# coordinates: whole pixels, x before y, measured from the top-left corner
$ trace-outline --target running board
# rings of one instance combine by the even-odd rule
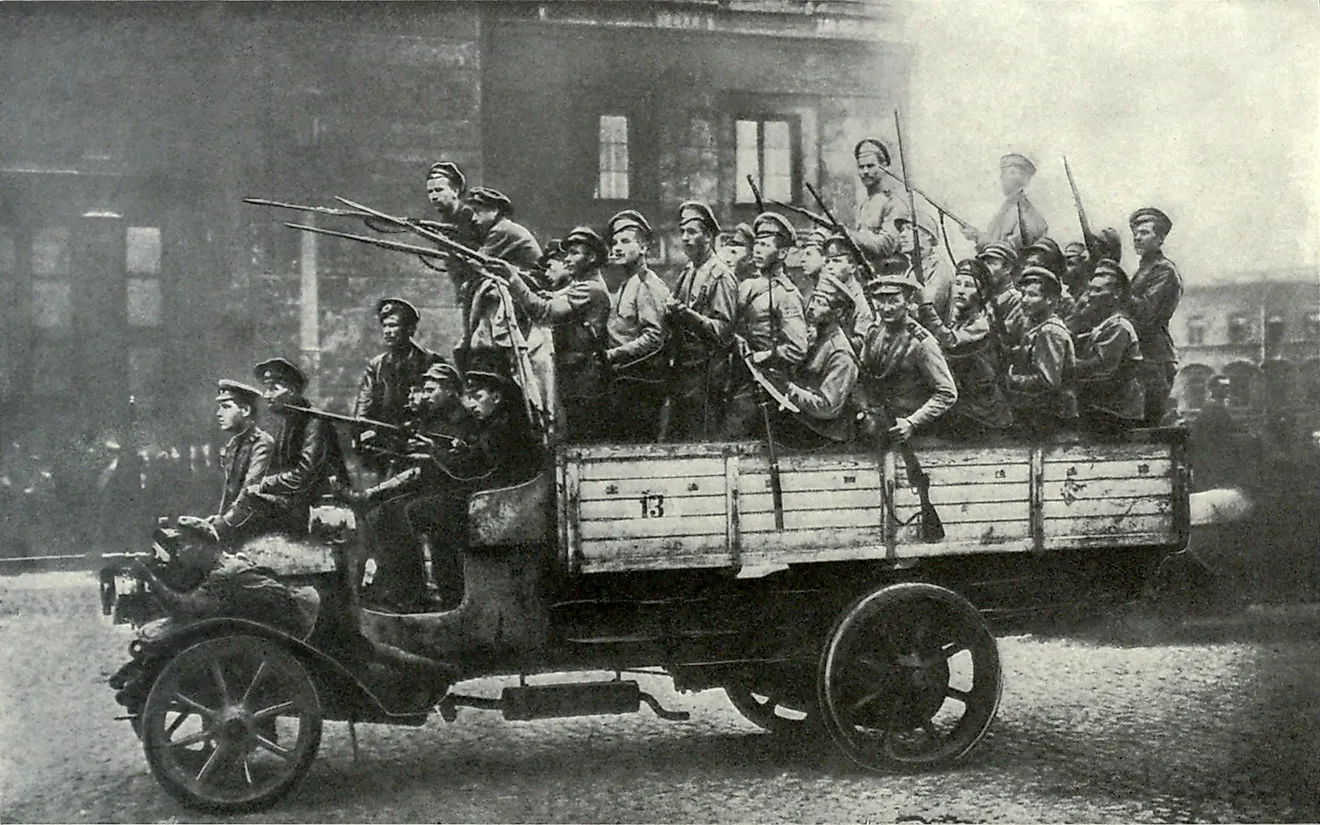
[[[638,712],[642,703],[646,703],[658,717],[671,721],[684,721],[690,718],[687,712],[666,710],[654,696],[641,690],[638,682],[630,680],[508,687],[504,688],[499,699],[449,694],[441,700],[439,710],[445,719],[452,721],[457,707],[470,707],[500,711],[506,721],[519,721],[592,715],[621,714]]]

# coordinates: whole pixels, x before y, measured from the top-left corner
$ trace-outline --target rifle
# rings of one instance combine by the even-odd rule
[[[1080,193],[1065,156],[1063,161],[1067,178],[1070,186],[1078,216],[1084,243],[1094,259],[1095,253],[1094,244],[1096,237],[1092,232],[1084,208]]]
[[[451,448],[463,448],[469,446],[466,442],[456,436],[440,432],[423,432],[414,427],[384,422],[365,417],[339,414],[315,408],[291,404],[281,404],[281,408],[326,420],[357,425],[361,427],[399,434],[405,436],[419,436],[431,440],[447,441]]]
[[[424,219],[404,218],[384,218],[358,209],[346,209],[298,204],[253,197],[245,197],[241,201],[248,204],[337,217],[348,217],[362,219],[372,228],[382,232],[405,231],[416,226],[424,227],[437,231],[454,230],[459,227],[455,224]],[[396,229],[382,228],[372,223],[373,220],[380,220]]]
[[[958,223],[962,228],[979,232],[976,226],[960,217],[949,209],[941,202],[914,186],[909,185],[906,179],[906,173],[901,177],[881,165],[880,171],[904,186],[905,189],[920,196],[940,213]]]
[[[752,175],[748,174],[746,178],[754,197],[758,215],[765,212],[765,204],[758,186],[755,182]]]
[[[919,516],[922,543],[933,543],[942,541],[946,534],[940,517],[929,496],[930,479],[910,443],[904,440],[896,445],[904,464],[910,483],[917,492],[920,504]],[[866,429],[872,430],[880,457],[883,462],[883,451],[892,444],[887,435],[887,430],[895,425],[897,419],[886,404],[880,402],[869,411],[857,414]],[[889,500],[888,507],[891,517],[896,518],[893,502]]]
[[[810,182],[805,182],[805,186],[824,214],[824,218],[828,223],[828,227],[844,238],[855,257],[860,263],[868,278],[874,275],[874,271],[862,250],[848,231],[837,219],[829,209],[818,192]]]
[[[820,227],[832,231],[836,230],[836,224],[827,218],[804,208],[791,204],[775,200],[771,200],[772,204],[806,218]]]
[[[784,530],[783,496],[782,483],[769,405],[771,398],[779,404],[780,409],[800,413],[800,409],[773,385],[752,360],[752,351],[746,340],[739,335],[735,335],[735,341],[739,354],[758,388],[758,406],[761,412],[766,439],[772,499],[776,530]]]

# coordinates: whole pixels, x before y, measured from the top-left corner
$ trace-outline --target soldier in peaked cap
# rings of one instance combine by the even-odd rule
[[[825,261],[822,274],[830,276],[842,284],[850,299],[849,305],[842,309],[839,323],[855,353],[860,352],[866,331],[874,321],[874,313],[866,294],[863,279],[870,271],[864,257],[847,236],[836,234],[827,238],[823,250]]]
[[[964,227],[964,235],[979,247],[992,241],[1007,241],[1018,250],[1023,250],[1047,234],[1048,225],[1044,218],[1026,196],[1025,189],[1036,173],[1036,167],[1026,155],[1011,153],[1000,158],[1000,184],[1005,200],[985,231],[980,232]]]
[[[557,243],[563,248],[562,261],[569,279],[567,283],[549,292],[538,292],[517,273],[509,278],[509,293],[531,320],[552,329],[557,380],[562,406],[566,440],[576,443],[591,443],[605,438],[609,414],[602,408],[610,383],[609,367],[605,359],[606,329],[611,308],[609,291],[600,270],[609,255],[604,240],[591,228],[580,225]]]
[[[1023,266],[1040,266],[1049,270],[1059,279],[1061,286],[1061,293],[1056,311],[1066,323],[1075,312],[1077,299],[1082,293],[1075,293],[1067,287],[1067,259],[1057,241],[1045,235],[1024,251]]]
[[[1021,294],[1017,286],[1018,256],[1012,245],[1001,240],[987,243],[975,256],[985,265],[987,273],[987,290],[990,297],[989,309],[994,312],[1002,323],[1007,338],[1002,344],[1010,349],[1018,343],[1025,328],[1025,321],[1021,307]]]
[[[908,274],[902,274],[906,261],[899,257],[883,265],[880,274],[868,283],[868,293],[876,313],[876,320],[867,332],[859,358],[860,366],[857,400],[864,429],[869,437],[905,441],[919,430],[926,430],[958,401],[958,390],[936,338],[910,315],[911,301],[920,293],[921,285]]]
[[[1078,401],[1082,426],[1091,432],[1102,435],[1113,435],[1140,425],[1145,415],[1144,392],[1139,375],[1142,358],[1137,333],[1122,311],[1130,288],[1126,273],[1114,262],[1106,259],[1098,262],[1088,288],[1085,312],[1093,318],[1088,330],[1076,338],[1076,372]]]
[[[793,375],[805,358],[808,333],[802,296],[784,269],[784,258],[796,242],[796,231],[784,217],[767,211],[756,218],[752,226],[754,237],[752,260],[758,272],[739,284],[734,321],[734,332],[744,340],[751,353],[750,359],[768,376],[783,378]],[[759,430],[760,417],[756,386],[745,363],[735,362],[731,384],[731,397],[722,428],[724,438],[734,440],[751,436]]]
[[[899,248],[914,269],[916,263],[913,244],[920,244],[921,272],[915,273],[922,286],[923,300],[931,302],[942,316],[948,311],[952,287],[953,275],[943,257],[937,250],[939,228],[936,216],[927,212],[918,212],[915,232],[912,231],[912,219],[906,215],[898,217],[895,223],[899,233]]]
[[[385,350],[369,360],[362,376],[353,408],[353,415],[391,424],[400,424],[406,416],[406,408],[411,392],[421,384],[423,373],[442,357],[420,346],[413,340],[420,317],[416,308],[403,298],[387,297],[378,301],[375,308]],[[365,426],[358,431],[354,446],[363,454],[364,465],[378,472],[385,471],[389,461],[381,456],[383,450],[396,449],[399,445],[387,444],[388,437]]]
[[[813,227],[808,231],[799,235],[797,245],[797,262],[801,272],[801,277],[795,280],[804,297],[804,301],[809,300],[809,296],[823,269],[825,260],[824,251],[825,245],[831,234],[821,227]]]
[[[893,253],[898,247],[898,230],[895,224],[898,218],[911,216],[907,200],[899,195],[894,178],[885,172],[890,165],[890,153],[884,143],[874,138],[865,138],[854,146],[854,156],[858,174],[866,191],[866,197],[857,209],[853,238],[871,261],[876,262]]]
[[[721,230],[711,208],[703,202],[689,201],[679,206],[679,231],[688,262],[680,274],[666,309],[672,328],[671,369],[669,383],[670,424],[667,441],[700,441],[714,437],[723,415],[723,403],[729,377],[728,353],[732,338],[738,286],[734,273],[714,252],[713,245]]]
[[[613,216],[608,223],[610,249],[605,281],[609,292],[611,308],[607,321],[607,341],[606,358],[616,381],[613,394],[612,439],[627,443],[646,443],[655,441],[660,425],[660,413],[665,401],[667,372],[663,349],[669,333],[666,309],[671,299],[669,287],[647,266],[646,258],[652,236],[651,226],[644,216],[633,210],[625,210]]]
[[[222,378],[218,383],[216,416],[221,430],[231,435],[220,451],[219,457],[224,476],[221,501],[217,513],[206,520],[214,527],[236,501],[244,488],[257,483],[266,473],[274,446],[274,439],[256,424],[257,403],[262,391],[245,383]]]
[[[541,247],[527,228],[513,220],[514,208],[510,199],[499,191],[484,187],[475,187],[467,191],[465,202],[472,211],[481,239],[480,253],[506,261],[524,270],[534,269],[541,256]]]
[[[968,258],[959,262],[956,268],[950,307],[946,314],[939,314],[931,303],[923,302],[918,309],[918,319],[937,339],[958,389],[958,399],[948,413],[936,426],[940,434],[959,441],[1008,431],[1012,425],[1012,414],[999,377],[1001,373],[1000,359],[989,314],[982,304],[982,295],[989,295],[988,271],[980,259]]]
[[[1139,339],[1143,361],[1141,370],[1145,396],[1144,427],[1160,426],[1177,369],[1177,355],[1167,326],[1179,303],[1183,290],[1181,276],[1175,264],[1163,255],[1162,245],[1172,226],[1172,222],[1164,212],[1152,206],[1134,211],[1129,220],[1134,246],[1141,261],[1130,282],[1130,294],[1125,307],[1125,314],[1131,321]]]
[[[716,247],[716,254],[734,274],[736,280],[740,282],[751,276],[755,270],[751,263],[751,250],[754,240],[751,228],[747,223],[739,223],[733,229],[721,232]]]
[[[818,447],[830,442],[847,442],[853,438],[855,418],[849,404],[858,375],[858,361],[842,322],[853,321],[853,299],[846,285],[827,270],[821,274],[807,304],[806,317],[811,333],[806,358],[792,381],[786,385],[785,395],[795,402],[802,414],[781,416],[787,425],[778,431],[785,444],[802,448]]]
[[[1062,287],[1057,275],[1044,267],[1030,266],[1024,269],[1021,280],[1022,309],[1027,327],[1022,342],[1011,354],[1007,380],[1009,398],[1017,424],[1026,435],[1036,438],[1047,437],[1077,420],[1077,403],[1074,385],[1075,353],[1071,335],[1056,311]]]

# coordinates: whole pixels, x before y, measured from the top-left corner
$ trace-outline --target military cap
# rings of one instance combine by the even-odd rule
[[[1030,265],[1024,268],[1019,279],[1019,284],[1024,285],[1030,282],[1039,282],[1048,287],[1056,295],[1060,294],[1062,288],[1060,278],[1049,269],[1041,266]]]
[[[767,237],[777,237],[781,249],[794,246],[797,241],[797,232],[789,221],[780,214],[772,212],[763,212],[754,219],[752,226],[754,238]]]
[[[244,383],[228,379],[222,379],[217,382],[218,389],[216,398],[217,402],[228,400],[241,404],[255,407],[257,401],[263,393],[260,389]]]
[[[800,249],[814,248],[818,249],[824,254],[826,244],[832,237],[831,233],[819,227],[814,227],[810,231],[800,234],[798,238],[797,245]]]
[[[636,210],[624,210],[611,217],[607,223],[608,234],[611,238],[620,232],[629,229],[633,229],[646,238],[650,238],[653,233],[652,227],[644,216]]]
[[[821,271],[811,295],[811,300],[815,300],[818,295],[824,299],[829,307],[836,308],[849,305],[852,301],[852,296],[845,285],[836,277],[825,271]]]
[[[510,375],[509,357],[504,349],[484,347],[457,351],[463,353],[461,366],[464,382],[469,385],[496,386],[506,389],[516,389],[517,385]]]
[[[487,187],[476,187],[466,192],[465,201],[472,206],[486,208],[495,208],[503,215],[512,215],[514,210],[511,200],[501,192]]]
[[[466,181],[465,177],[457,165],[448,161],[433,163],[428,172],[427,179],[446,178],[462,193],[466,187]]]
[[[918,228],[926,233],[933,241],[939,239],[939,230],[934,216],[926,212],[917,212],[916,224]],[[903,232],[903,227],[910,225],[912,222],[907,214],[897,217],[894,221],[896,229]]]
[[[587,226],[577,226],[572,229],[566,237],[559,241],[565,252],[569,246],[576,244],[584,245],[594,255],[597,262],[604,261],[608,255],[608,249],[603,239],[595,230]]]
[[[379,300],[376,306],[376,314],[379,321],[383,322],[386,318],[396,315],[400,316],[406,326],[416,326],[421,318],[417,308],[405,299],[394,297],[387,297]]]
[[[751,227],[745,223],[739,223],[733,229],[722,233],[720,237],[720,245],[736,245],[750,248],[754,242],[754,237]]]
[[[988,278],[989,273],[985,263],[978,258],[971,257],[962,259],[958,262],[955,268],[955,274],[965,273],[970,275],[979,282],[985,282]]]
[[[1161,236],[1167,235],[1172,226],[1171,219],[1162,211],[1154,207],[1144,207],[1133,212],[1129,220],[1130,228],[1135,229],[1140,223],[1149,222],[1155,222],[1155,232]]]
[[[855,264],[859,264],[864,261],[859,255],[860,250],[851,241],[848,237],[842,234],[837,233],[827,236],[822,247],[822,252],[827,258],[832,256],[843,255],[847,257]]]
[[[977,257],[982,259],[991,258],[997,258],[1005,261],[1012,265],[1017,263],[1018,259],[1018,252],[1012,244],[1002,241],[993,241],[988,243],[978,252]]]
[[[1076,249],[1083,251],[1089,251],[1087,245],[1080,241],[1073,241],[1068,243],[1063,247],[1065,254],[1069,251]]]
[[[565,250],[563,239],[553,238],[543,246],[541,255],[538,259],[538,268],[545,269],[551,261],[562,257]]]
[[[1066,270],[1066,260],[1057,242],[1047,236],[1040,239],[1031,245],[1024,251],[1023,260],[1029,263],[1034,260],[1059,275]]]
[[[679,207],[679,227],[689,222],[696,221],[704,225],[711,236],[720,233],[720,225],[711,207],[703,202],[692,200],[682,202]]]
[[[1001,168],[1015,166],[1024,169],[1030,176],[1034,176],[1037,170],[1033,162],[1024,155],[1017,153],[1011,153],[1001,156],[1000,163]]]
[[[440,360],[432,364],[423,374],[423,379],[428,379],[440,382],[451,382],[457,384],[462,383],[462,377],[456,367],[447,361]]]
[[[1093,278],[1100,275],[1107,275],[1113,277],[1119,286],[1120,292],[1125,293],[1129,290],[1130,278],[1118,263],[1110,259],[1105,258],[1097,262],[1091,276]]]
[[[259,380],[278,380],[291,384],[299,391],[305,388],[307,383],[307,376],[297,365],[281,357],[276,357],[257,363],[254,368],[254,376]]]
[[[882,166],[888,167],[891,162],[891,157],[888,149],[879,139],[867,137],[863,139],[856,144],[854,148],[854,155],[855,159],[859,159],[866,154],[872,154],[877,155],[879,161]]]
[[[886,273],[869,279],[865,286],[867,294],[872,296],[899,292],[904,292],[909,295],[920,289],[921,285],[910,272],[906,271],[900,274]]]

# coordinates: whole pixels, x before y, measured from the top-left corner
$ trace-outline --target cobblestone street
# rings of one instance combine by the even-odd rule
[[[303,785],[278,806],[249,821],[941,821],[1313,821],[1320,813],[1316,792],[1320,727],[1320,643],[1297,641],[1141,645],[1022,637],[1001,640],[1006,685],[998,721],[967,762],[945,773],[872,777],[853,769],[826,744],[771,737],[741,718],[718,690],[679,696],[660,678],[642,678],[667,706],[692,711],[690,722],[665,723],[646,711],[634,716],[505,723],[494,713],[464,710],[452,725],[436,717],[419,729],[359,725],[360,755],[355,764],[345,724],[328,722],[319,757]],[[96,614],[95,591],[87,574],[52,574],[0,584],[0,671],[5,705],[0,720],[0,819],[7,821],[206,821],[206,817],[177,806],[148,775],[145,758],[103,680],[122,660],[130,631],[103,623]],[[501,680],[484,680],[464,687],[494,696]]]

